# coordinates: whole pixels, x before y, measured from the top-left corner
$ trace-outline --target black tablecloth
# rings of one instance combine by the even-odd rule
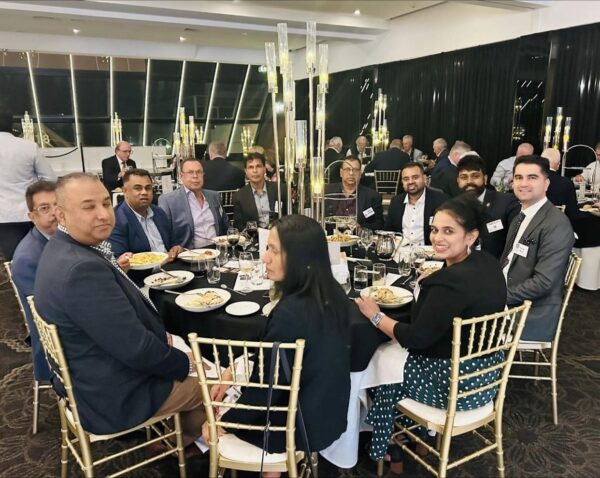
[[[575,243],[575,247],[580,248],[595,247],[600,246],[600,217],[594,215],[586,212],[581,212],[580,217],[574,222],[574,229],[578,238]]]
[[[215,310],[203,313],[194,313],[183,310],[175,302],[176,296],[165,292],[151,289],[150,296],[156,306],[168,332],[181,336],[187,341],[187,334],[195,331],[200,336],[205,337],[238,340],[258,340],[267,320],[260,312],[249,316],[241,317],[231,316],[225,312],[225,306]],[[360,312],[357,306],[352,302],[350,309],[351,345],[351,371],[361,371],[365,369],[372,355],[380,344],[390,339],[373,326]],[[231,298],[227,305],[235,302],[250,301],[258,303],[262,307],[269,302],[268,291],[252,292],[244,297],[231,290]],[[182,292],[203,287],[219,287],[219,285],[209,285],[206,277],[196,277],[188,285],[176,290]],[[407,305],[397,309],[386,310],[387,315],[397,320],[408,321],[411,307]],[[233,288],[236,278],[236,273],[221,273],[221,283]],[[166,266],[166,270],[189,270],[189,264],[180,260]],[[356,296],[353,289],[348,296],[352,297]]]

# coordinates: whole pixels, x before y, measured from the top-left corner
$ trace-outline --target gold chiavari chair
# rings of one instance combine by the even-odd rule
[[[216,428],[252,430],[265,433],[266,423],[251,425],[227,421],[227,412],[220,417],[215,415],[215,409],[240,409],[266,411],[267,405],[249,405],[223,401],[214,401],[210,394],[210,387],[224,385],[248,388],[269,388],[269,367],[271,354],[275,354],[275,371],[272,385],[274,390],[281,390],[290,393],[287,406],[270,406],[270,413],[286,413],[286,426],[269,426],[270,432],[286,432],[286,452],[277,454],[264,454],[263,472],[287,472],[290,478],[297,478],[306,468],[306,463],[301,464],[298,473],[298,463],[304,459],[304,453],[296,451],[295,436],[299,386],[305,340],[299,339],[292,343],[281,343],[276,355],[273,350],[273,343],[226,340],[198,337],[196,333],[190,333],[188,337],[191,345],[206,413],[209,433],[209,447],[210,459],[209,478],[222,478],[225,469],[257,472],[261,470],[262,449],[244,441],[229,433],[219,437]],[[285,379],[281,365],[281,354],[283,350],[294,352],[290,365],[291,369],[291,376],[289,381]],[[231,379],[228,381],[221,366],[220,352],[222,357],[226,356],[229,364],[237,363]],[[212,352],[209,362],[214,363],[214,368],[206,374],[201,347]],[[258,381],[251,381],[253,367],[258,367]],[[236,363],[236,351],[239,356]]]
[[[564,205],[556,205],[555,207],[560,210],[560,211],[564,213],[566,209],[566,205],[562,204]]]
[[[61,478],[66,478],[68,474],[68,460],[70,451],[82,470],[86,478],[93,478],[95,472],[94,468],[107,462],[144,448],[152,444],[162,442],[166,447],[166,451],[162,452],[108,476],[115,477],[122,475],[170,455],[177,455],[179,464],[179,477],[186,478],[186,467],[182,435],[180,417],[178,413],[157,417],[150,418],[139,426],[108,435],[97,435],[87,432],[82,426],[75,397],[74,390],[67,361],[61,343],[58,327],[53,324],[49,324],[38,314],[34,304],[34,298],[30,295],[28,299],[34,322],[37,328],[48,360],[57,378],[63,386],[66,396],[58,398],[59,409],[61,424]],[[146,430],[146,441],[128,448],[98,459],[93,458],[91,443],[114,439],[134,432]],[[156,437],[152,438],[152,432],[156,433]],[[170,443],[174,438],[176,445]]]
[[[230,222],[233,221],[233,198],[234,194],[239,190],[235,189],[233,190],[224,190],[219,192],[220,199],[224,210],[227,215]]]
[[[400,170],[374,170],[375,183],[375,187],[378,193],[383,194],[396,195],[398,190],[400,179]]]
[[[44,383],[36,380],[34,375],[33,382],[33,416],[32,433],[37,435],[39,416],[39,402],[40,390],[46,389],[50,389],[51,385],[48,383]],[[26,328],[29,334],[30,334],[29,328],[23,303],[22,303],[18,289],[12,278],[12,261],[4,262],[4,264],[8,278],[11,284]]]
[[[448,395],[448,408],[443,410],[423,404],[411,399],[404,399],[397,404],[397,409],[400,413],[395,422],[397,430],[393,435],[404,434],[426,449],[437,462],[437,467],[431,464],[405,444],[400,445],[406,454],[416,460],[435,476],[443,478],[447,477],[447,471],[491,451],[496,451],[498,475],[504,478],[504,464],[502,438],[502,418],[506,387],[511,366],[531,304],[530,300],[521,305],[502,312],[469,319],[454,318],[449,390]],[[482,441],[484,446],[449,463],[450,446],[452,438],[470,432]],[[481,392],[494,387],[499,387],[495,399],[482,407],[472,410],[456,411],[458,400]],[[500,363],[480,370],[460,373],[460,364],[466,361],[487,356],[497,352],[504,352],[504,358]],[[493,382],[472,388],[466,391],[459,391],[461,381],[475,379],[495,370],[500,372],[499,378]],[[439,449],[432,447],[413,432],[422,426],[439,434]],[[461,355],[461,340],[464,336],[468,337],[467,352]],[[399,418],[404,416],[417,423],[410,426],[404,426]],[[383,470],[383,460],[378,463],[378,477]],[[487,429],[488,438],[477,430],[481,428]]]
[[[579,270],[581,265],[582,259],[571,252],[564,281],[564,293],[557,328],[553,340],[548,342],[523,342],[519,343],[517,348],[518,354],[518,360],[514,360],[514,365],[525,366],[534,366],[534,375],[523,375],[511,374],[509,378],[549,381],[551,382],[552,409],[553,411],[553,424],[558,425],[557,381],[557,352],[563,323],[566,311]],[[549,375],[538,375],[539,367],[549,367],[550,371]],[[534,355],[535,361],[527,361],[523,359],[523,353],[529,353]],[[548,355],[544,353],[550,350]]]

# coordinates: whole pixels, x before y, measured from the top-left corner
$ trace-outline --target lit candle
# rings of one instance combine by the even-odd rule
[[[570,140],[570,136],[571,122],[572,118],[570,117],[566,117],[563,138],[563,152],[566,152],[568,149],[568,145]]]
[[[266,42],[265,45],[266,61],[267,65],[267,71],[268,91],[272,93],[277,93],[278,90],[277,81],[276,56],[275,45],[273,42]]]
[[[287,66],[289,59],[288,35],[287,32],[287,23],[278,23],[277,26],[278,34],[279,56],[280,68],[283,70],[285,66]]]
[[[328,86],[328,44],[319,44],[319,82],[327,92]]]
[[[312,74],[315,70],[316,58],[316,22],[307,22],[306,29],[306,69],[308,74]]]

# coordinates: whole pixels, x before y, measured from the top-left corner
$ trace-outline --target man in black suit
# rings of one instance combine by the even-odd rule
[[[458,187],[465,192],[474,194],[485,207],[486,215],[486,221],[485,230],[479,239],[480,247],[499,259],[504,248],[509,225],[520,210],[520,205],[513,194],[498,192],[492,189],[486,189],[487,178],[485,161],[474,153],[468,153],[458,162]]]
[[[361,171],[361,163],[359,159],[353,156],[345,157],[340,171],[341,183],[328,184],[326,188],[325,211],[325,216],[356,216],[359,225],[374,230],[382,229],[383,224],[383,216],[382,199],[379,193],[370,188],[360,185]],[[348,200],[334,200],[330,198],[337,198],[342,199],[347,196]],[[353,197],[356,193],[357,197]],[[329,195],[330,199],[326,199]]]
[[[245,228],[248,221],[256,221],[258,227],[267,228],[271,219],[278,215],[279,210],[286,211],[285,195],[286,191],[284,183],[281,185],[282,205],[278,203],[278,197],[277,182],[266,181],[265,175],[266,169],[266,159],[263,154],[257,153],[249,153],[244,160],[245,173],[249,183],[236,192],[233,198],[234,216],[234,225],[237,229],[241,230]]]
[[[549,177],[550,183],[545,196],[556,206],[565,206],[565,213],[574,227],[575,223],[581,216],[578,206],[575,187],[572,181],[558,173],[558,169],[561,161],[560,152],[552,148],[548,148],[543,151],[541,156],[548,159],[550,168]]]
[[[434,170],[431,176],[430,187],[442,190],[449,196],[454,197],[462,193],[462,192],[458,186],[457,179],[458,175],[457,166],[461,157],[467,152],[471,151],[471,147],[466,143],[462,141],[456,141],[451,149],[448,157],[450,164],[445,168],[440,170],[438,169]]]
[[[102,171],[103,183],[109,192],[117,188],[121,188],[123,186],[122,179],[123,176],[128,169],[136,168],[136,163],[130,157],[132,150],[131,145],[126,141],[120,141],[115,148],[115,155],[105,159],[102,162]]]
[[[340,136],[333,136],[328,142],[328,144],[324,154],[324,166],[326,169],[330,166],[328,172],[328,176],[331,182],[335,182],[340,174],[341,163],[336,163],[334,162],[344,159],[344,155],[342,153],[343,142]]]
[[[136,426],[154,416],[180,411],[185,445],[191,445],[201,434],[201,426],[205,416],[196,378],[190,376],[192,364],[190,355],[173,347],[156,309],[148,297],[130,281],[115,261],[108,239],[115,224],[115,218],[108,191],[96,177],[83,173],[72,173],[58,179],[56,191],[58,230],[45,247],[37,269],[34,291],[36,306],[45,321],[57,325],[70,369],[82,424],[87,431],[96,434],[110,434]]]
[[[377,153],[372,161],[367,164],[364,171],[366,173],[374,172],[376,170],[399,170],[410,161],[409,155],[402,150],[402,141],[399,139],[393,139],[388,150]]]
[[[440,137],[434,140],[432,145],[432,149],[436,157],[434,166],[431,169],[431,173],[433,176],[434,172],[441,171],[450,166],[448,146],[445,139]]]
[[[208,150],[209,160],[202,160],[202,164],[204,169],[204,188],[215,191],[234,190],[243,187],[245,183],[245,176],[243,171],[239,168],[229,163],[226,158],[226,149],[224,143],[209,143]]]
[[[443,193],[426,187],[426,178],[422,163],[410,162],[402,168],[401,175],[403,187],[406,192],[394,197],[390,204],[384,228],[386,230],[399,232],[412,243],[422,245],[430,245],[430,226],[435,210],[449,198]]]

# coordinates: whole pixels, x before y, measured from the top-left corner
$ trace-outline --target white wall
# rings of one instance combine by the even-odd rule
[[[448,2],[404,16],[390,22],[390,30],[378,36],[376,40],[359,44],[329,43],[329,68],[331,73],[371,65],[421,57],[449,51],[502,41],[540,32],[593,23],[600,22],[600,1],[580,1],[570,0],[548,2],[550,6],[534,10],[510,10],[457,2]],[[299,79],[306,76],[304,72],[304,49],[294,57],[294,76]]]

